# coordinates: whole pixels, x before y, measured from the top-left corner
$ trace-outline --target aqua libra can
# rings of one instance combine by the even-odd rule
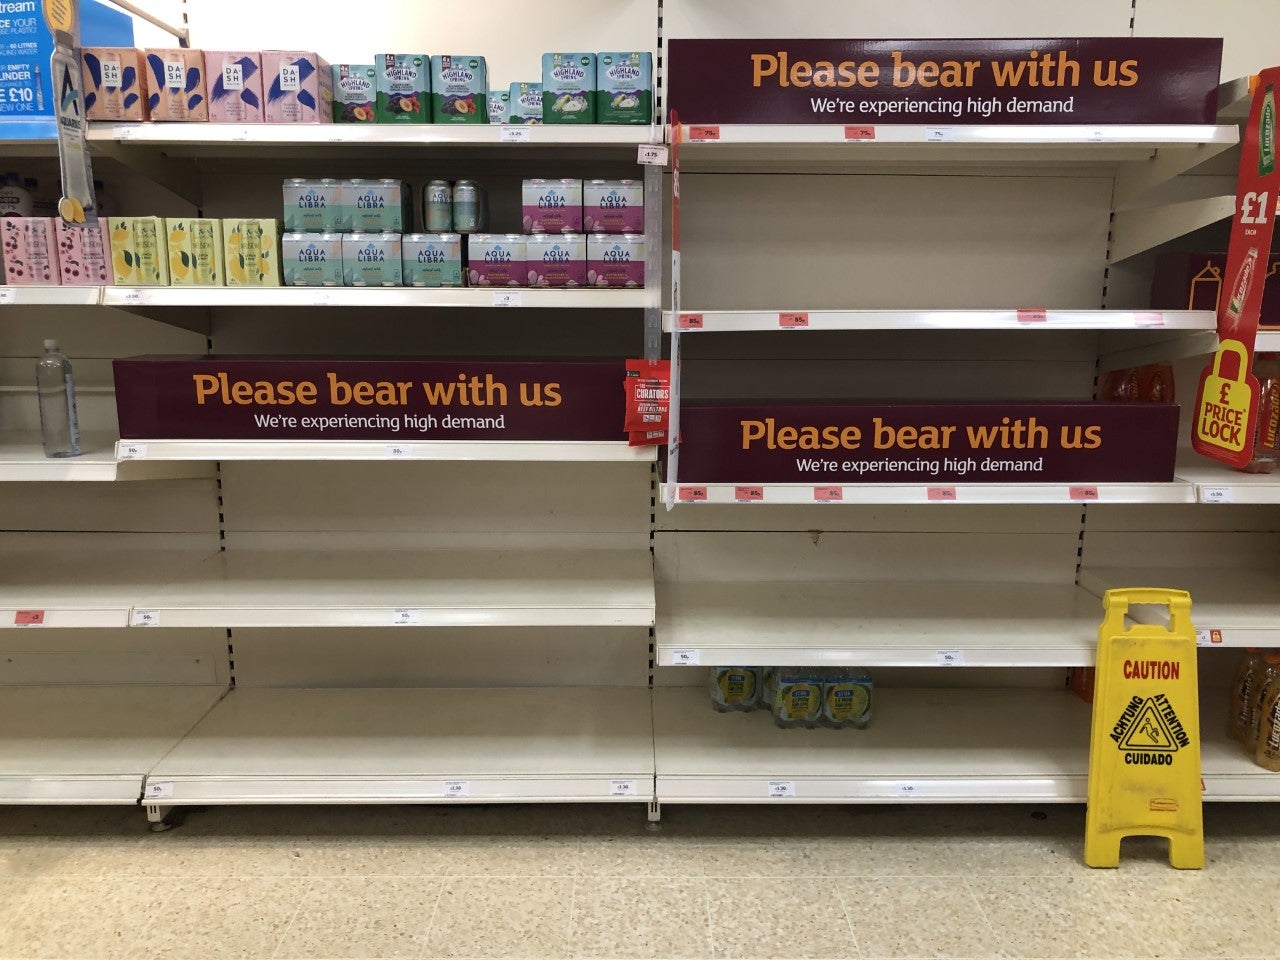
[[[445,233],[453,231],[453,192],[450,181],[437,179],[432,181],[425,187],[423,202],[423,222],[427,233]]]
[[[452,197],[453,231],[460,233],[472,233],[484,231],[487,227],[487,204],[484,192],[474,181],[460,180],[454,185]]]

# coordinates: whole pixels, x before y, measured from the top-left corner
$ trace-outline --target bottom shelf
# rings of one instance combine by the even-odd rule
[[[645,687],[434,689],[260,689],[237,687],[156,766],[147,780],[147,799],[163,804],[294,803],[380,803],[454,801],[569,802],[611,800],[649,801],[652,797],[653,755],[650,691]]]
[[[31,804],[136,804],[142,794],[145,777],[189,730],[201,720],[226,692],[226,686],[168,686],[134,684],[111,685],[0,686],[0,802]]]
[[[1086,801],[1091,707],[1068,692],[1042,689],[877,689],[872,725],[866,730],[779,729],[766,712],[717,714],[701,687],[654,690],[654,726],[658,800],[671,803],[772,802],[1082,802]],[[1202,740],[1202,766],[1206,800],[1280,800],[1280,776],[1257,767],[1222,733],[1215,714],[1208,714]]]

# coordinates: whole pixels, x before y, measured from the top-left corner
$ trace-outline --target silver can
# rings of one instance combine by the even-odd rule
[[[460,180],[454,185],[452,197],[453,230],[459,233],[472,233],[485,231],[487,225],[487,205],[484,192],[474,181]]]
[[[424,217],[425,231],[433,233],[446,233],[453,231],[453,192],[449,181],[436,179],[430,182],[424,192]]]

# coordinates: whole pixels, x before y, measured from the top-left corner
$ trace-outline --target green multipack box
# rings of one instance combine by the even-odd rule
[[[375,58],[376,84],[376,118],[378,123],[412,123],[421,124],[430,122],[431,60],[426,54],[378,54]]]

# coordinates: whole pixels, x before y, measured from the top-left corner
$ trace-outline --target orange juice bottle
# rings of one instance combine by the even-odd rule
[[[1237,669],[1229,693],[1227,722],[1226,729],[1229,737],[1238,741],[1245,742],[1247,731],[1252,728],[1254,719],[1250,712],[1250,703],[1251,697],[1261,684],[1265,665],[1261,652],[1256,648],[1246,648],[1246,652]]]

